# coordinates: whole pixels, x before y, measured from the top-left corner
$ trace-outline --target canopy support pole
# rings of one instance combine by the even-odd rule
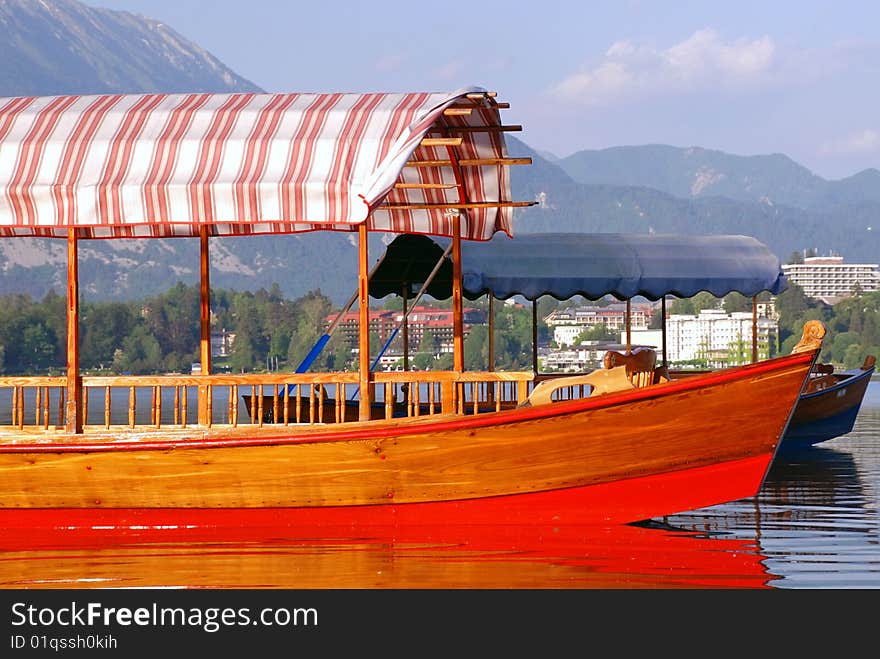
[[[538,312],[537,308],[538,302],[538,298],[532,301],[532,353],[533,371],[535,375],[538,375],[539,366],[538,361]]]
[[[359,407],[359,421],[366,421],[371,418],[370,368],[369,323],[369,302],[368,233],[366,220],[358,226],[359,248],[358,252],[359,304],[359,388],[360,392]]]
[[[78,240],[75,229],[69,228],[68,233],[67,311],[67,391],[65,429],[68,433],[82,434],[83,430],[82,407],[82,381],[79,371],[79,332],[78,315],[79,311],[78,296],[78,256],[77,252]]]
[[[631,300],[627,298],[626,303],[626,316],[625,320],[626,328],[626,352],[629,353],[631,352]]]
[[[403,370],[407,372],[409,371],[409,344],[408,321],[408,306],[409,282],[403,286],[402,291],[403,310],[402,325],[403,357]]]
[[[409,281],[402,286],[402,318],[401,322],[402,328],[403,356],[403,372],[409,373],[409,344],[408,321],[408,298],[410,286]],[[404,407],[408,409],[408,405],[410,397],[410,389],[404,386],[403,398]]]
[[[667,339],[666,316],[666,299],[665,295],[661,299],[661,326],[662,348],[662,365],[664,369],[667,367]]]
[[[495,364],[494,343],[494,297],[491,290],[488,296],[488,371],[493,373]]]
[[[752,297],[752,363],[758,362],[758,346],[757,323],[757,295]]]
[[[461,245],[461,220],[462,210],[457,210],[452,217],[453,270],[452,293],[453,319],[453,369],[461,373],[464,369],[462,281]],[[452,145],[447,145],[447,151],[451,162],[460,201],[463,205],[469,202],[459,161],[458,155]]]
[[[453,311],[453,369],[458,372],[464,371],[463,336],[463,311],[462,286],[461,239],[461,215],[457,213],[453,220],[453,281],[452,285]]]
[[[210,317],[210,286],[209,263],[209,238],[207,226],[201,226],[199,231],[200,249],[200,366],[202,375],[211,375]],[[208,385],[199,385],[198,390],[198,424],[203,425],[209,425],[211,421],[208,417],[208,401],[210,394]]]

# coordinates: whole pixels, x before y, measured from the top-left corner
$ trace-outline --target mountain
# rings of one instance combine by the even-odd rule
[[[211,287],[239,290],[267,289],[277,282],[287,297],[296,298],[311,290],[319,289],[338,303],[348,298],[357,283],[357,252],[355,235],[335,232],[316,232],[284,236],[257,236],[237,238],[217,238],[210,241]],[[179,281],[190,285],[199,281],[199,247],[197,238],[176,238],[156,240],[121,239],[80,241],[78,251],[80,286],[87,300],[117,300],[140,299],[165,291]],[[38,299],[51,289],[62,295],[66,288],[67,243],[62,239],[15,238],[0,241],[0,295],[11,293],[26,293]],[[380,254],[381,235],[370,243],[371,255]]]
[[[645,187],[656,189],[681,198],[725,197],[741,201],[768,201],[774,204],[814,210],[828,210],[841,203],[880,202],[880,170],[869,169],[839,181],[831,181],[821,178],[783,154],[741,156],[697,147],[683,148],[664,145],[644,145],[580,151],[555,162],[579,183]]]
[[[738,156],[696,147],[686,149],[661,145],[636,146],[579,152],[562,159],[535,150],[517,138],[507,136],[510,156],[532,158],[533,165],[511,167],[512,199],[539,201],[538,205],[514,212],[515,233],[546,231],[730,233],[749,234],[765,242],[784,262],[792,252],[809,248],[843,254],[848,262],[877,263],[880,247],[880,172],[872,168],[840,181],[826,181],[784,155]],[[0,96],[195,91],[226,92],[261,91],[208,53],[158,21],[126,12],[92,8],[73,0],[0,0],[0,51],[5,65],[0,68]],[[248,291],[278,283],[285,295],[294,298],[317,288],[341,305],[356,285],[356,245],[353,234],[317,232],[297,235],[215,239],[211,241],[211,286]],[[80,279],[86,297],[93,299],[136,299],[162,292],[178,281],[193,283],[198,279],[198,241],[184,238],[164,240],[98,240],[80,242]],[[63,240],[18,238],[0,241],[0,293],[27,293],[39,298],[52,288],[63,294],[66,275],[66,244]],[[371,255],[378,255],[387,234],[371,238]]]
[[[257,86],[235,73],[206,51],[156,20],[122,11],[93,8],[73,0],[0,0],[0,54],[4,63],[0,70],[0,96],[168,92],[261,92]],[[350,235],[326,232],[291,236],[261,236],[245,239],[226,238],[211,240],[212,286],[241,290],[254,290],[277,282],[290,298],[318,288],[337,301],[347,299],[356,281],[356,251]],[[161,292],[177,282],[194,283],[198,280],[198,243],[190,238],[165,240],[101,240],[80,242],[79,265],[82,289],[87,297],[106,299],[135,299]],[[18,238],[0,242],[0,294],[15,292],[41,297],[51,288],[62,294],[66,287],[66,244],[63,240]]]
[[[577,180],[577,172],[545,160],[535,151],[515,138],[508,138],[511,156],[533,158],[531,167],[515,167],[511,178],[515,198],[539,200],[539,205],[517,211],[514,228],[516,232],[585,232],[746,234],[761,240],[784,262],[795,251],[813,248],[823,254],[832,251],[843,254],[848,262],[876,263],[880,253],[880,203],[861,199],[855,194],[847,198],[844,186],[837,188],[846,202],[812,209],[774,202],[766,196],[753,200],[721,196],[694,196],[676,195],[662,189],[655,178],[656,187],[623,183],[584,183]],[[669,151],[647,148],[640,166],[644,171],[661,170],[648,154],[666,154],[667,163]],[[872,169],[852,178],[865,187],[852,186],[857,190],[868,188]],[[792,172],[808,171],[796,165]],[[613,174],[606,174],[607,180],[615,181]],[[757,176],[760,185],[768,185]]]
[[[74,0],[1,0],[0,5],[0,62],[0,94],[8,96],[156,92],[234,92],[259,91],[258,87],[235,73],[206,51],[189,41],[161,22],[126,12],[90,7]]]

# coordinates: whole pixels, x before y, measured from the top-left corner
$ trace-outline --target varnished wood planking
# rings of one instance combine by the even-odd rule
[[[307,443],[239,446],[56,453],[0,453],[0,472],[4,473],[0,498],[3,507],[210,507],[321,506],[462,499],[575,486],[716,463],[728,458],[772,453],[810,364],[802,360],[778,374],[759,373],[755,378],[727,381],[702,390],[687,386],[672,394],[586,411],[521,421],[518,413],[499,413],[507,421],[500,425],[469,426],[454,416],[443,424],[433,420],[410,427],[410,422],[383,422],[388,436]],[[357,425],[362,431],[377,425],[371,422]],[[302,433],[319,440],[323,432]],[[763,407],[765,413],[757,417],[752,412]]]

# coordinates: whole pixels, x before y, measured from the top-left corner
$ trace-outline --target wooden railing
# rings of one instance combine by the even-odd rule
[[[358,420],[358,373],[336,373],[163,376],[82,376],[82,414],[84,431],[162,428],[264,426],[350,422]],[[418,417],[439,414],[474,414],[514,407],[528,396],[533,377],[531,372],[410,372],[374,372],[371,380],[372,418]],[[66,377],[0,377],[0,428],[35,431],[65,429]]]
[[[66,377],[0,377],[0,393],[5,394],[0,411],[0,425],[21,429],[25,427],[49,429],[64,425],[65,395],[67,381]]]

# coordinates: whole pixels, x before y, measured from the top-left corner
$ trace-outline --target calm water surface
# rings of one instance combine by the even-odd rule
[[[802,452],[777,458],[759,497],[633,525],[610,528],[574,527],[424,527],[392,529],[292,528],[281,519],[249,528],[137,530],[123,537],[110,530],[88,535],[0,536],[0,588],[127,588],[131,587],[266,588],[685,588],[880,589],[880,380],[869,386],[854,432]]]
[[[792,455],[783,455],[775,461],[767,481],[756,499],[736,502],[669,517],[667,522],[685,528],[704,531],[716,537],[755,539],[769,575],[768,585],[779,588],[880,588],[880,439],[880,381],[875,379],[869,386],[853,432]]]

